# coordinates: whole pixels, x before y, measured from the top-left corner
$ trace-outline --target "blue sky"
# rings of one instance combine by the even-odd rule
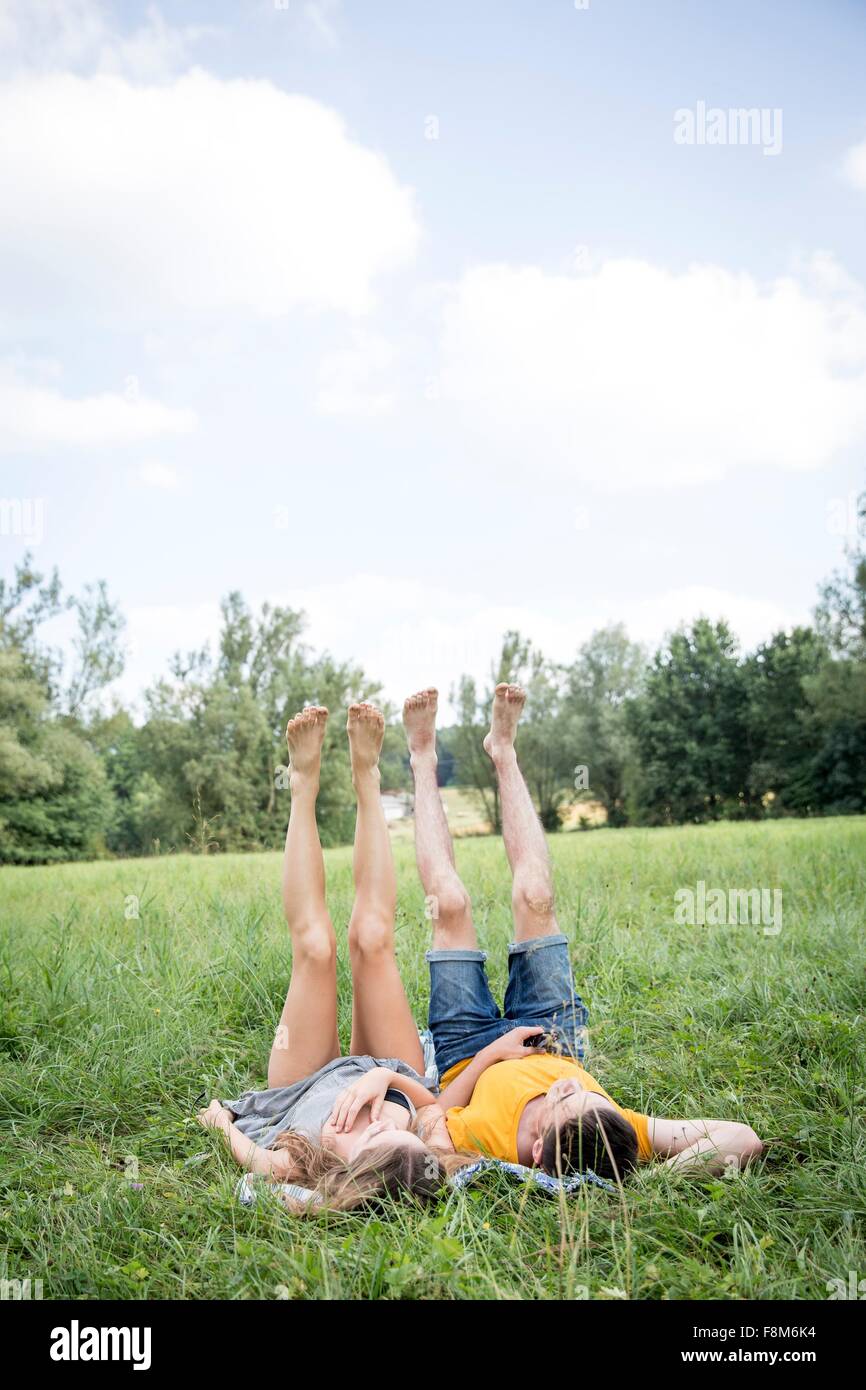
[[[117,691],[129,698],[164,670],[169,653],[214,635],[219,597],[230,589],[307,609],[310,645],[361,661],[395,699],[432,680],[446,690],[462,669],[484,675],[503,628],[515,625],[563,660],[599,625],[620,619],[646,643],[700,612],[728,616],[746,645],[810,614],[818,581],[842,560],[846,507],[863,484],[866,425],[866,96],[866,8],[862,4],[620,3],[353,3],[99,5],[93,0],[0,0],[0,173],[5,191],[0,240],[0,497],[44,505],[36,555],[73,589],[103,576],[129,619],[130,662]],[[683,145],[674,140],[675,112],[756,107],[781,122],[778,153],[757,142]],[[4,573],[33,539],[11,520],[0,537]]]

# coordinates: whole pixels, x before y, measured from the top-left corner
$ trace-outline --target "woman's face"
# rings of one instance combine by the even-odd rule
[[[351,1130],[338,1132],[328,1119],[323,1127],[320,1141],[323,1147],[336,1154],[346,1162],[350,1163],[379,1147],[390,1149],[400,1147],[424,1149],[424,1143],[404,1126],[390,1118],[371,1121],[369,1107],[364,1107]],[[404,1112],[407,1123],[409,1113]]]

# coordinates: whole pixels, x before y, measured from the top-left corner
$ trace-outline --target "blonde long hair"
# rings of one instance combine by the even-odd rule
[[[372,1204],[386,1197],[408,1196],[421,1203],[430,1203],[436,1199],[447,1175],[441,1156],[428,1146],[421,1150],[404,1146],[380,1147],[350,1163],[328,1149],[297,1132],[285,1131],[273,1142],[273,1148],[287,1154],[291,1171],[290,1181],[308,1188],[316,1195],[308,1203],[297,1204],[288,1199],[286,1204],[299,1215],[314,1216],[323,1211],[348,1211]]]

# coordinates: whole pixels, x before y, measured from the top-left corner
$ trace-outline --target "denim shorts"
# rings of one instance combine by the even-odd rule
[[[492,996],[485,968],[486,953],[479,950],[430,950],[426,954],[431,976],[429,1020],[440,1078],[455,1064],[471,1057],[514,1027],[537,1025],[553,1035],[564,1054],[583,1060],[588,1011],[575,990],[566,936],[551,935],[513,943],[509,947],[509,979],[504,997],[504,1017]]]

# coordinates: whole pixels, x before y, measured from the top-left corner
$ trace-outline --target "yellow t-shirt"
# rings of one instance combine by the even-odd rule
[[[652,1156],[647,1116],[619,1106],[597,1081],[577,1062],[569,1058],[545,1054],[495,1063],[484,1071],[478,1079],[469,1105],[446,1110],[446,1124],[455,1149],[471,1151],[512,1162],[518,1162],[517,1139],[519,1122],[525,1107],[530,1101],[547,1092],[555,1081],[563,1077],[576,1076],[586,1089],[606,1097],[635,1129],[638,1141],[639,1158],[644,1161]],[[442,1080],[443,1088],[461,1072],[468,1061],[450,1068]]]

